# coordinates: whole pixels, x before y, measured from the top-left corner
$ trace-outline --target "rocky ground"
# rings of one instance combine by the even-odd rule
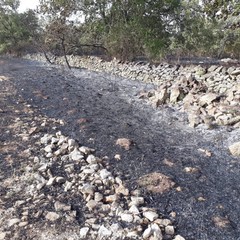
[[[189,127],[187,114],[167,105],[161,105],[156,109],[147,101],[142,100],[142,93],[158,91],[157,86],[81,69],[73,69],[71,72],[63,68],[46,66],[40,63],[16,59],[2,58],[0,62],[0,126],[1,130],[0,141],[0,239],[152,239],[237,240],[240,235],[240,200],[239,157],[233,157],[229,151],[229,146],[236,142],[240,141],[239,128],[220,126],[210,129],[202,123],[195,129]]]

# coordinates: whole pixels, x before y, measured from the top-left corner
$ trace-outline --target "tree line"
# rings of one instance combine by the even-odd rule
[[[124,60],[133,60],[141,56],[153,61],[158,61],[168,56],[181,57],[194,57],[198,56],[220,58],[225,57],[240,58],[240,4],[239,0],[157,0],[41,0],[36,11],[30,10],[23,13],[18,13],[19,0],[0,0],[0,52],[20,54],[31,52],[41,51],[46,54],[50,52],[56,55],[78,54],[99,54]]]

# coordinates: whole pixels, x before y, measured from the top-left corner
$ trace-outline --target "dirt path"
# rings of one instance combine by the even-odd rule
[[[158,212],[173,219],[178,233],[190,240],[235,240],[240,238],[240,164],[239,159],[231,157],[227,151],[227,144],[234,138],[239,140],[239,132],[227,132],[227,129],[205,130],[197,130],[187,127],[184,114],[177,113],[174,109],[163,108],[156,110],[138,98],[139,91],[146,89],[151,89],[153,86],[114,77],[104,74],[90,72],[86,70],[74,70],[70,72],[60,68],[48,67],[35,62],[13,59],[2,59],[0,64],[0,75],[11,78],[8,88],[0,82],[0,92],[9,92],[13,94],[1,99],[1,142],[13,137],[10,132],[3,131],[7,121],[12,121],[16,116],[8,116],[14,113],[3,111],[10,100],[13,105],[21,99],[31,105],[36,112],[47,117],[61,119],[66,123],[60,127],[63,133],[76,139],[83,144],[95,148],[100,156],[108,155],[112,170],[122,176],[131,188],[135,188],[140,177],[148,173],[159,172],[171,177],[176,184],[172,189],[162,194],[156,193],[149,193],[143,186],[141,189],[150,207],[156,208]],[[129,138],[133,143],[128,151],[114,144],[118,138]],[[1,160],[0,165],[2,178],[7,177],[6,165],[3,159],[4,154],[1,149]],[[121,155],[121,160],[117,160],[113,157],[117,154]],[[199,149],[210,151],[211,156],[201,151]]]

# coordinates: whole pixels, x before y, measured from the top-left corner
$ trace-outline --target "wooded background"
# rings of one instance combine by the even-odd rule
[[[146,58],[150,61],[158,61],[167,57],[204,57],[221,58],[225,57],[240,58],[240,0],[234,0],[201,0],[116,0],[41,0],[36,11],[30,10],[23,13],[18,13],[19,0],[0,0],[0,52],[20,55],[31,52],[50,52],[56,55],[65,55],[69,54],[80,55],[86,54],[91,55],[104,55],[110,57],[115,57],[122,60],[135,60],[140,57]]]

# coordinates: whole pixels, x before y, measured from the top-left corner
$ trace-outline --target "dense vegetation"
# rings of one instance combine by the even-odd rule
[[[18,13],[19,0],[0,0],[0,52],[5,53],[23,53],[27,51],[36,51],[51,52],[58,55],[75,54],[103,54],[125,60],[132,60],[141,55],[155,61],[167,56],[185,56],[224,57],[240,58],[240,0],[201,0],[116,0],[41,0],[37,11],[30,10],[23,13]]]

